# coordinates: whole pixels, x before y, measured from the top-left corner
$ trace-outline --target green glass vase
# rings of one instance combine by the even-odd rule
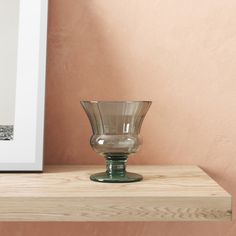
[[[90,176],[91,180],[99,182],[122,183],[129,182],[133,182],[142,180],[142,176],[135,173],[126,172],[126,164],[129,155],[137,152],[141,144],[140,133],[141,126],[147,112],[151,104],[151,101],[80,101],[88,117],[93,130],[93,134],[90,140],[90,142],[92,149],[106,159],[106,171],[101,173],[97,173]]]

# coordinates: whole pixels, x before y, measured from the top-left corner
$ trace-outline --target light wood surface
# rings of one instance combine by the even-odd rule
[[[90,174],[104,170],[102,166],[82,166],[72,165],[70,166],[45,166],[45,173],[22,173],[18,174],[8,173],[4,173],[0,174],[0,220],[3,221],[224,221],[231,220],[231,196],[204,172],[196,166],[129,166],[129,171],[134,171],[143,175],[144,179],[142,182],[121,184],[95,183],[89,180]]]

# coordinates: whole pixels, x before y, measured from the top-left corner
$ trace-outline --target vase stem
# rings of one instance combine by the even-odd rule
[[[113,177],[114,176],[125,176],[126,172],[126,170],[127,156],[114,157],[106,156],[106,172],[109,176]]]

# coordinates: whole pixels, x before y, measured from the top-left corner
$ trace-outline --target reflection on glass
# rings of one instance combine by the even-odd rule
[[[130,173],[126,171],[126,164],[128,156],[138,151],[138,149],[141,144],[141,140],[139,134],[143,120],[151,104],[150,101],[109,102],[103,101],[82,101],[81,104],[86,112],[91,124],[93,132],[90,143],[95,152],[105,157],[107,168],[106,172],[95,174],[90,177],[92,180],[100,182],[133,182],[142,180],[142,176],[134,173]]]

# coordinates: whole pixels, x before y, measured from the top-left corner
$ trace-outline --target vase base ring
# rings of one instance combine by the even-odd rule
[[[143,179],[142,175],[136,174],[137,173],[126,172],[124,176],[116,175],[108,175],[107,172],[100,172],[102,173],[97,173],[90,176],[90,180],[98,182],[109,183],[123,183],[134,182],[141,181]]]

